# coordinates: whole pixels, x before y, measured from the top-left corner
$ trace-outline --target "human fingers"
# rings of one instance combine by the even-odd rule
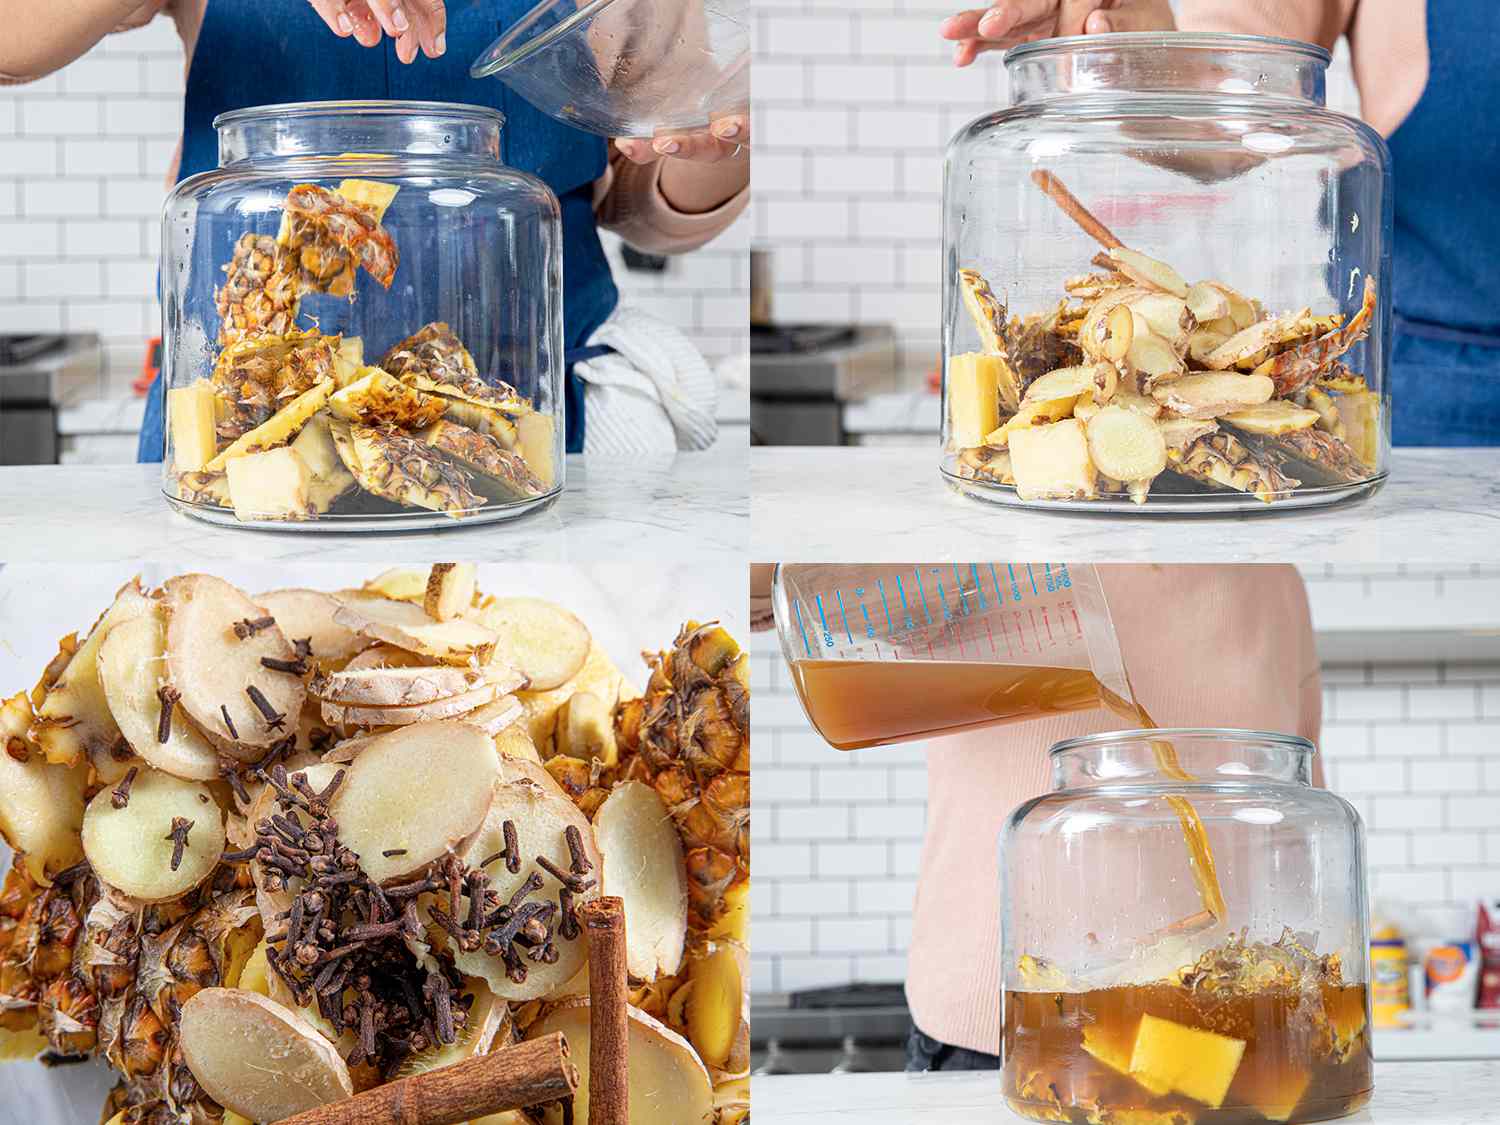
[[[399,39],[401,35],[411,30],[411,23],[401,0],[365,0],[369,8],[382,30],[394,40]]]
[[[1099,9],[1112,7],[1116,0],[1061,0],[1056,21],[1055,34],[1059,36],[1074,36],[1084,34],[1087,19]]]
[[[706,132],[663,136],[653,139],[652,148],[657,155],[701,163],[713,164],[732,159],[742,159],[747,151],[744,145],[724,141]]]
[[[354,28],[353,36],[363,47],[374,47],[380,43],[384,34],[380,25],[364,0],[347,0],[345,11],[351,20]]]
[[[1087,34],[1101,34],[1113,32],[1171,30],[1176,26],[1171,7],[1163,0],[1118,0],[1114,6],[1106,10],[1098,10],[1089,15],[1085,22],[1084,29]]]
[[[617,150],[628,160],[633,163],[642,165],[649,164],[659,159],[659,155],[655,152],[650,141],[638,138],[616,138],[613,142]]]
[[[310,4],[329,29],[342,38],[348,37],[354,33],[354,23],[346,11],[343,0],[309,0]]]
[[[750,117],[746,114],[730,114],[713,120],[710,124],[710,132],[719,139],[731,145],[749,145],[751,132]]]
[[[1055,21],[1059,7],[1059,0],[999,0],[978,21],[977,34],[980,38],[998,40],[1022,35],[1035,29],[1030,25]]]
[[[409,12],[418,42],[424,55],[429,58],[439,57],[446,51],[446,9],[444,0],[409,0]]]
[[[990,9],[982,8],[958,12],[944,20],[939,29],[940,35],[944,38],[957,41],[978,37],[978,24],[981,18],[987,15]]]

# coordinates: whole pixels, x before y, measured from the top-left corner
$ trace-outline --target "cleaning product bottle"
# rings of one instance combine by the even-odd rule
[[[1371,931],[1371,1003],[1373,1024],[1377,1027],[1401,1027],[1403,1017],[1411,1008],[1408,946],[1404,930],[1395,912],[1385,905],[1377,904]]]

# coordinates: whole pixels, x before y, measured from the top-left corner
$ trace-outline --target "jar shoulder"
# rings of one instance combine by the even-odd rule
[[[1335,828],[1362,826],[1359,812],[1350,802],[1332,791],[1294,783],[1240,782],[1176,783],[1166,784],[1138,784],[1057,790],[1022,803],[1007,817],[1004,832],[1030,835],[1078,831],[1081,823],[1092,829],[1108,824],[1151,823],[1177,819],[1173,809],[1159,798],[1174,794],[1188,798],[1205,818],[1228,817],[1252,823],[1269,824],[1272,813],[1283,821],[1299,820]],[[1245,810],[1270,810],[1244,816]]]

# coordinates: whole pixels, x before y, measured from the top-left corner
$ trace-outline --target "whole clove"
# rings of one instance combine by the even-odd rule
[[[381,855],[386,858],[391,858],[407,854],[408,849],[402,848],[390,849],[381,851]]]
[[[576,893],[580,893],[596,885],[595,879],[571,872],[565,872],[545,856],[538,855],[535,861],[537,865],[555,878],[566,887]]]
[[[188,841],[188,834],[195,822],[181,817],[172,817],[170,832],[162,838],[172,841],[174,846],[170,864],[170,870],[175,871],[180,867]]]
[[[227,704],[221,705],[221,715],[231,739],[238,741],[238,733],[228,711]]]
[[[113,808],[118,810],[125,809],[128,805],[130,790],[139,772],[138,767],[131,767],[118,785],[112,790],[110,803]]]
[[[285,660],[272,657],[261,657],[260,662],[261,666],[273,671],[277,671],[299,676],[305,675],[308,670],[308,666],[305,660],[300,657],[294,660]]]
[[[580,830],[575,825],[569,824],[565,830],[565,840],[570,853],[571,861],[571,870],[574,874],[583,875],[592,870],[592,863],[587,857]]]
[[[310,659],[313,655],[312,650],[311,637],[295,639],[291,642],[299,659],[306,660]]]
[[[246,692],[253,704],[260,713],[268,728],[274,730],[281,730],[285,724],[285,714],[277,711],[257,686],[251,684],[246,687]]]
[[[160,710],[157,731],[157,744],[165,744],[171,736],[173,710],[180,699],[180,692],[168,683],[158,687],[157,695],[160,702]]]
[[[241,640],[247,639],[259,632],[275,625],[275,619],[269,615],[254,619],[246,618],[234,624],[233,631],[236,637]]]
[[[505,820],[502,825],[502,829],[505,849],[504,853],[506,868],[512,874],[519,873],[521,860],[515,824],[510,820]]]

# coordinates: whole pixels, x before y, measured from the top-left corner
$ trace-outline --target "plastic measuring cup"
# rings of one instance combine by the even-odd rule
[[[780,642],[805,713],[826,740],[842,750],[887,744],[1103,705],[1125,713],[1136,714],[1114,630],[1097,572],[1092,566],[1062,563],[975,562],[911,564],[781,564],[774,575],[773,602]]]

